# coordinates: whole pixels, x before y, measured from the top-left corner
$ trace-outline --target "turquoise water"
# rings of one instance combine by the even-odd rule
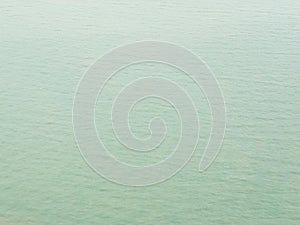
[[[300,2],[295,0],[287,1],[195,1],[70,1],[14,1],[2,0],[0,4],[0,130],[0,224],[73,224],[282,224],[299,224],[300,204],[299,140],[300,128],[299,84],[300,80]],[[144,119],[163,112],[170,125],[170,135],[165,145],[143,158],[136,153],[123,151],[111,136],[110,124],[105,118],[110,97],[122,83],[146,73],[172,77],[187,88],[192,96],[200,100],[196,102],[202,124],[200,142],[191,161],[174,177],[160,184],[142,188],[126,187],[109,182],[92,171],[81,157],[73,135],[72,118],[73,98],[80,78],[93,62],[112,48],[139,40],[161,40],[176,43],[189,49],[202,58],[211,68],[219,82],[224,94],[227,110],[227,130],[222,150],[214,163],[205,173],[198,173],[198,165],[209,134],[209,110],[202,93],[193,86],[182,74],[160,65],[140,65],[122,72],[126,75],[124,79],[117,79],[108,85],[104,97],[104,105],[97,104],[97,128],[104,133],[107,145],[113,148],[113,154],[126,162],[141,165],[157,162],[167,156],[178,135],[178,124],[177,117],[168,105],[158,101],[142,102],[133,112],[133,130],[142,137],[146,136]]]

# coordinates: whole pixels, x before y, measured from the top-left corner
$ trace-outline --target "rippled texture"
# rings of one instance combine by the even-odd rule
[[[300,2],[296,0],[262,1],[215,0],[209,1],[138,1],[60,0],[32,1],[1,0],[0,5],[0,154],[0,224],[41,224],[45,225],[60,224],[271,224],[299,224],[300,200],[299,188],[300,184],[299,161],[300,137],[300,75]],[[191,50],[208,64],[215,74],[224,93],[227,109],[227,130],[222,150],[216,161],[205,173],[199,174],[197,168],[208,136],[209,118],[206,101],[179,73],[176,79],[186,85],[194,96],[199,96],[198,107],[203,126],[199,145],[192,159],[182,171],[166,182],[145,188],[124,187],[107,181],[92,171],[81,157],[74,140],[71,120],[73,99],[79,80],[90,64],[110,49],[123,44],[145,39],[162,40],[177,43]],[[154,106],[169,113],[168,105],[153,101],[148,104],[138,106],[132,115],[134,119],[133,129],[142,137],[146,135],[141,117]],[[151,163],[164,157],[169,153],[167,148],[159,149],[146,159],[138,158],[117,148],[112,152],[125,160],[136,163]],[[140,73],[155,71],[159,74],[166,74],[167,68],[150,68],[146,65],[123,72],[128,74],[125,80],[119,79],[107,87],[107,95],[130,76],[136,76]],[[108,134],[109,126],[102,118],[98,103],[96,123]],[[174,128],[169,140],[176,139],[178,123],[174,114],[170,112],[169,120]],[[118,146],[111,137],[107,135],[108,146]]]

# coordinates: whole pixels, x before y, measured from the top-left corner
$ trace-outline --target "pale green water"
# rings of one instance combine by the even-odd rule
[[[300,2],[296,0],[286,1],[147,1],[57,1],[15,1],[1,0],[0,5],[0,151],[0,224],[24,224],[28,221],[34,224],[88,224],[300,224],[300,174],[299,170],[300,100]],[[207,105],[201,93],[179,75],[175,78],[191,90],[191,95],[200,98],[197,103],[203,124],[200,143],[190,163],[173,178],[163,183],[143,188],[124,187],[110,182],[97,175],[86,165],[75,144],[72,126],[72,104],[77,85],[82,75],[93,62],[110,49],[120,45],[143,39],[171,41],[186,47],[204,59],[215,74],[224,93],[227,109],[227,129],[222,151],[214,163],[203,175],[196,172],[209,129]],[[139,107],[133,116],[137,118],[146,113],[155,105],[155,113],[166,110],[173,129],[168,144],[172,145],[176,135],[176,118],[163,103],[153,101]],[[159,149],[146,159],[133,155],[129,155],[117,148],[114,153],[123,160],[136,163],[152,163],[169,155],[168,148]],[[168,76],[177,73],[164,67],[144,65],[124,72],[129,80],[140,73],[156,73]],[[117,146],[110,138],[108,124],[98,116],[99,127],[106,131],[108,146]],[[120,85],[124,80],[118,80],[111,85]],[[107,93],[114,93],[115,89],[110,86]],[[136,124],[135,129],[139,132],[143,128]]]

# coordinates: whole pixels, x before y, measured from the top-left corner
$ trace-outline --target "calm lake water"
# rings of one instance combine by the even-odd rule
[[[210,1],[189,0],[185,1],[130,1],[74,0],[30,1],[1,0],[0,5],[0,178],[0,224],[86,225],[99,224],[194,224],[300,224],[300,173],[299,169],[300,145],[300,103],[300,1],[295,0],[263,1],[214,0]],[[112,48],[139,40],[159,40],[173,42],[185,47],[203,59],[215,74],[223,91],[227,109],[227,129],[222,149],[216,160],[206,172],[198,173],[198,165],[206,145],[210,127],[209,110],[204,96],[184,74],[162,65],[141,64],[123,71],[107,85],[102,102],[97,102],[96,119],[97,128],[116,157],[129,163],[140,165],[158,162],[169,155],[178,136],[178,118],[170,106],[155,99],[143,102],[132,111],[133,131],[142,138],[147,136],[146,123],[151,116],[161,114],[169,124],[169,140],[151,154],[142,155],[126,150],[114,139],[109,118],[109,105],[121,86],[142,75],[149,74],[170,77],[185,87],[195,101],[200,116],[201,134],[199,144],[190,162],[174,177],[160,184],[139,188],[117,185],[96,174],[84,161],[77,147],[73,133],[72,120],[73,99],[79,81],[90,65]]]

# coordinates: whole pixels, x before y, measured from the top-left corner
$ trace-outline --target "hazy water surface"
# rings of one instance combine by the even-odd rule
[[[0,172],[0,224],[71,224],[233,224],[300,224],[300,173],[299,168],[300,100],[300,2],[296,0],[286,1],[257,1],[220,0],[206,1],[193,0],[183,1],[128,1],[76,0],[32,1],[1,0],[0,5]],[[184,86],[197,101],[201,124],[201,137],[194,156],[184,169],[171,179],[163,183],[143,188],[124,187],[105,180],[90,169],[82,158],[75,142],[72,125],[72,107],[74,94],[81,77],[93,62],[112,48],[139,40],[161,40],[176,43],[189,49],[204,60],[215,74],[224,93],[227,109],[227,130],[222,150],[214,164],[204,173],[198,173],[198,165],[209,134],[210,121],[208,105],[202,93],[182,73],[161,65],[138,65],[123,71],[105,89],[103,105],[97,103],[97,129],[105,135],[106,145],[112,148],[112,153],[121,160],[140,165],[157,162],[165,158],[178,138],[178,118],[170,106],[156,99],[138,104],[132,114],[133,130],[141,137],[147,137],[146,123],[151,116],[162,114],[169,124],[169,135],[165,144],[146,157],[124,149],[115,141],[111,131],[108,108],[118,87],[134,78],[147,74],[171,77]]]

